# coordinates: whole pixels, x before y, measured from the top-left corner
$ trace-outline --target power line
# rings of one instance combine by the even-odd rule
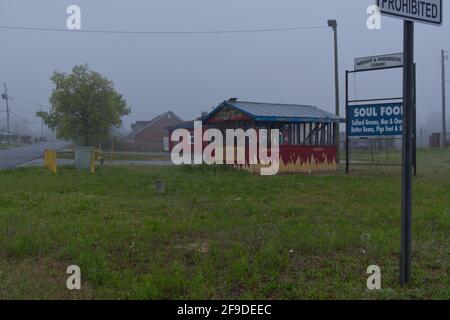
[[[207,34],[225,34],[248,33],[280,32],[294,31],[309,30],[329,28],[328,26],[316,26],[296,27],[274,28],[249,29],[227,30],[214,30],[192,31],[141,31],[137,30],[133,31],[119,30],[73,30],[58,28],[35,27],[15,26],[6,26],[2,25],[0,29],[11,30],[20,30],[44,32],[64,32],[79,33],[102,34],[125,34],[148,35],[184,35]]]
[[[20,112],[25,115],[30,116],[32,113],[35,117],[36,116],[36,112],[34,111],[28,110],[20,105],[14,100],[10,100],[15,106],[16,107],[15,110]]]
[[[21,101],[26,103],[41,107],[49,107],[46,104],[42,104],[28,99],[19,98],[15,97],[11,97],[15,100]]]
[[[44,137],[44,131],[45,131],[44,127],[45,127],[43,119],[39,120],[34,120],[34,121],[23,119],[25,118],[20,117],[16,114],[14,114],[15,116],[21,120],[31,124],[38,123],[42,124],[41,125],[41,136]],[[22,112],[24,113],[33,112],[31,111],[25,110],[14,100],[17,100],[17,98],[16,97],[13,101],[13,102],[18,108],[17,110]],[[19,99],[19,100],[24,101],[28,101],[28,103],[37,104],[39,107],[39,111],[42,111],[42,105],[36,103],[29,100],[23,99]],[[34,116],[36,117],[36,112]]]
[[[12,101],[10,101],[14,103],[15,107],[14,109],[22,114],[28,116],[29,114],[28,112],[30,111],[27,111]]]
[[[28,120],[20,116],[14,112],[12,111],[10,111],[13,116],[14,116],[18,119],[27,123],[36,123],[40,122],[40,120],[36,120],[34,121]]]

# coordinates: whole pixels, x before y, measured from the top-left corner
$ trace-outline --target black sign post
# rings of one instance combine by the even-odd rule
[[[399,18],[404,20],[404,53],[403,96],[404,106],[403,125],[402,172],[402,212],[400,272],[400,281],[403,286],[410,281],[411,273],[412,215],[412,163],[416,163],[413,153],[416,138],[413,139],[412,131],[416,128],[412,121],[415,120],[415,80],[414,49],[414,21],[440,26],[443,20],[442,0],[426,0],[416,1],[402,1],[376,0],[381,13],[387,15]]]
[[[403,115],[403,137],[402,160],[402,214],[400,271],[400,282],[403,285],[409,282],[411,275],[411,254],[412,232],[412,177],[413,143],[412,135],[414,103],[414,22],[410,21],[404,21],[404,52],[403,95],[404,106]]]
[[[417,174],[417,87],[416,63],[415,65],[415,62],[413,68],[414,69],[413,74],[414,72],[414,102],[413,121],[412,119],[413,127],[413,161],[414,175],[416,178]]]

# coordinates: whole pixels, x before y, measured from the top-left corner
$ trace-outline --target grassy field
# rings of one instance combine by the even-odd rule
[[[263,177],[227,168],[209,167],[103,167],[94,175],[80,173],[69,167],[61,168],[56,176],[41,168],[27,168],[11,171],[0,171],[0,299],[311,299],[450,299],[449,266],[450,197],[450,152],[419,152],[419,175],[414,181],[413,260],[413,280],[406,288],[398,286],[398,259],[400,239],[400,168],[358,168],[350,177],[340,172],[330,175],[286,175]],[[66,267],[73,264],[81,266],[83,290],[74,292],[66,289]],[[380,266],[382,274],[382,291],[368,291],[366,287],[366,268],[373,264]],[[165,195],[154,194],[154,181],[161,178],[168,184]]]

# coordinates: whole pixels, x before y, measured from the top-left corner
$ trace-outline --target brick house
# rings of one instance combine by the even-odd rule
[[[143,121],[139,121],[131,126],[134,131],[129,135],[129,139],[136,145],[140,146],[147,151],[168,151],[168,132],[166,128],[168,127],[178,125],[184,121],[174,113],[170,111],[166,112],[166,113],[159,115],[150,121],[147,122]]]
[[[150,121],[136,121],[135,123],[131,125],[132,132],[135,132],[142,129],[150,123]]]

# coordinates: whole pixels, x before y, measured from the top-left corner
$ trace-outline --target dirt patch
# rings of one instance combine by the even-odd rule
[[[65,263],[51,258],[41,257],[39,258],[13,259],[9,258],[1,260],[0,267],[0,300],[19,299],[31,300],[40,299],[48,300],[59,299],[67,300],[78,299],[92,299],[92,289],[88,282],[83,280],[83,274],[81,274],[82,284],[81,290],[68,290],[66,284],[67,279],[70,275],[66,274],[66,270],[70,263]]]

